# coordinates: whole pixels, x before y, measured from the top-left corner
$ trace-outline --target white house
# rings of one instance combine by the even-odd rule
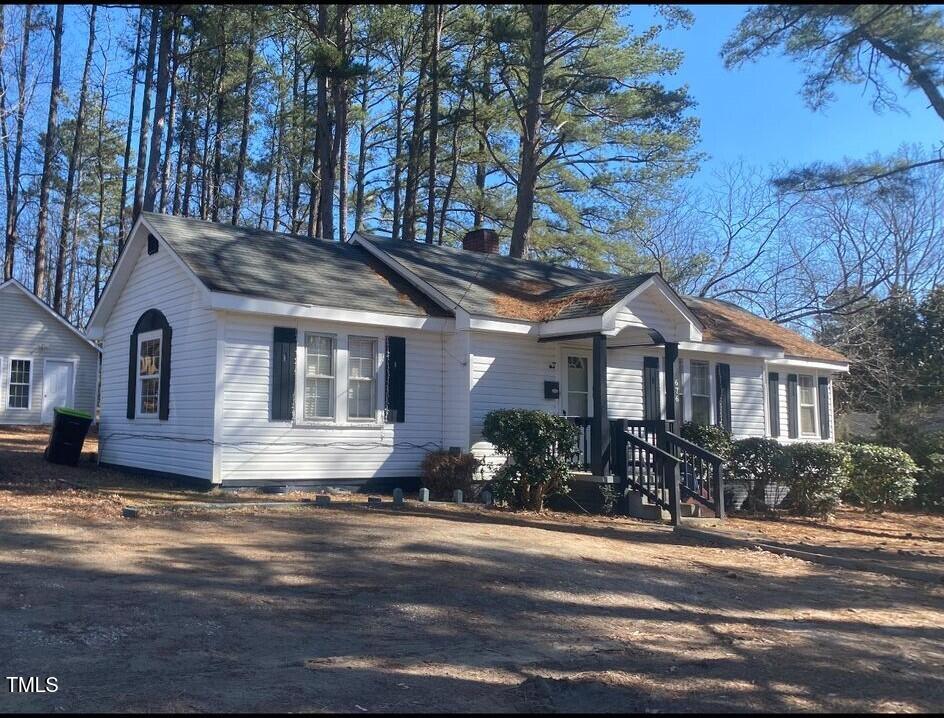
[[[38,424],[52,422],[54,407],[67,407],[81,410],[95,416],[99,355],[98,348],[78,329],[73,326],[16,280],[10,279],[0,284],[0,412],[0,424]]]
[[[487,230],[470,232],[462,249],[399,243],[358,234],[341,243],[147,213],[140,217],[86,330],[103,343],[100,462],[228,486],[274,483],[397,483],[418,477],[421,459],[429,450],[454,447],[491,459],[491,447],[481,436],[483,418],[492,408],[533,408],[588,419],[594,472],[606,471],[607,418],[689,420],[726,425],[735,436],[773,436],[783,441],[833,440],[832,376],[848,370],[847,360],[797,334],[722,302],[681,298],[657,275],[618,276],[499,256],[497,238]]]

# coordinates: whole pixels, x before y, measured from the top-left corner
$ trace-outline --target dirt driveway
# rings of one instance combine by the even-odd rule
[[[120,518],[120,501],[69,489],[38,494],[0,486],[0,670],[4,676],[56,676],[60,690],[43,696],[0,693],[0,711],[426,711],[861,710],[928,711],[944,709],[944,587],[817,565],[754,550],[705,547],[679,538],[662,527],[624,520],[507,514],[468,506],[370,510],[359,504],[156,514],[133,520]]]

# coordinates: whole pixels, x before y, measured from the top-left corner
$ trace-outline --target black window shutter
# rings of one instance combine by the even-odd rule
[[[166,421],[169,417],[169,392],[171,373],[171,360],[172,330],[170,326],[166,326],[162,328],[162,334],[160,366],[159,395],[159,420]]]
[[[730,366],[725,363],[716,363],[716,416],[717,424],[729,432],[731,431],[731,406],[730,383]]]
[[[390,337],[386,338],[386,354],[385,361],[386,371],[385,392],[386,396],[385,407],[385,418],[386,422],[401,423],[405,421],[405,337]]]
[[[136,401],[137,365],[137,346],[138,332],[134,331],[130,337],[129,365],[128,374],[127,409],[126,414],[128,419],[134,419],[135,415]]]
[[[659,371],[659,357],[644,357],[643,395],[644,409],[644,420],[660,420],[662,415],[661,406]]]
[[[270,415],[272,421],[289,421],[293,419],[297,333],[295,328],[274,327],[271,375],[271,402]]]
[[[797,392],[798,386],[798,379],[796,374],[787,374],[787,398],[788,420],[788,431],[789,438],[797,438],[799,434],[798,425],[798,408],[797,404],[798,400]]]
[[[770,433],[772,437],[780,437],[780,418],[779,395],[779,374],[771,371],[768,375],[768,398],[770,418]]]
[[[830,439],[829,404],[829,377],[818,377],[820,433],[822,439]]]

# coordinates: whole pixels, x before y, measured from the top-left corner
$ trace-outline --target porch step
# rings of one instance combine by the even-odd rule
[[[632,517],[652,521],[667,521],[671,519],[669,512],[650,502],[638,492],[627,493],[627,514]]]

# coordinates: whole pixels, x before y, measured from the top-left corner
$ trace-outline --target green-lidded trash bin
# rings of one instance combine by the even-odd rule
[[[64,407],[54,408],[54,420],[51,428],[49,442],[45,451],[45,458],[53,463],[70,465],[74,466],[78,464],[85,438],[94,417],[84,412]]]

